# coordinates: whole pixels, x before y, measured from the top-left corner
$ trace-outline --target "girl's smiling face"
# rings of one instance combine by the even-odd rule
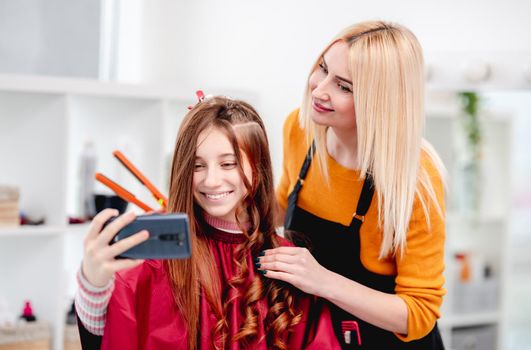
[[[194,197],[198,204],[208,215],[232,222],[236,221],[236,209],[241,205],[243,197],[248,193],[239,170],[238,160],[230,141],[224,132],[218,128],[210,127],[200,133],[197,142],[196,154],[193,179]],[[252,171],[244,152],[242,152],[242,170],[250,183]],[[239,217],[240,221],[245,221],[246,218]]]

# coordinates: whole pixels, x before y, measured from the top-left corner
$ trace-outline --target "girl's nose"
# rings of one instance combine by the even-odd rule
[[[207,170],[205,179],[204,180],[204,185],[210,187],[215,187],[219,185],[220,183],[220,176],[219,171],[213,167],[212,167]]]

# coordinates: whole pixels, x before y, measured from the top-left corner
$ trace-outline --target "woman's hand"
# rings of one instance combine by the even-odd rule
[[[274,249],[264,250],[263,255],[257,258],[256,267],[265,277],[272,278],[284,281],[307,293],[322,297],[327,284],[326,280],[330,277],[331,272],[319,264],[306,248],[292,247],[280,247]]]
[[[115,257],[146,240],[149,238],[149,234],[145,229],[112,245],[109,245],[114,236],[125,226],[134,220],[136,216],[133,212],[126,213],[115,220],[104,228],[104,224],[111,218],[119,214],[117,210],[111,209],[105,209],[94,217],[84,241],[84,252],[82,266],[82,271],[83,275],[88,282],[95,287],[102,287],[107,285],[111,280],[115,272],[141,264],[144,260],[121,259],[117,260]]]

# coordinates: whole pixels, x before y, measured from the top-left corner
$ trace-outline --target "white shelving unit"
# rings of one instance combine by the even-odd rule
[[[428,115],[425,135],[439,153],[448,170],[447,222],[446,269],[446,294],[439,324],[445,345],[450,349],[462,349],[463,339],[467,339],[469,346],[484,346],[474,342],[474,337],[491,337],[495,340],[489,345],[494,349],[503,349],[505,344],[506,304],[506,290],[508,275],[509,224],[508,220],[510,188],[510,154],[511,126],[510,119],[505,116],[484,114],[481,116],[483,137],[483,149],[481,163],[481,177],[479,209],[474,213],[463,209],[462,192],[467,190],[463,185],[460,169],[460,153],[458,145],[462,143],[459,125],[459,112],[453,109],[430,111]],[[471,258],[471,281],[462,283],[459,278],[460,266],[455,258],[456,253],[467,253]],[[491,277],[481,279],[487,265]]]
[[[24,300],[30,300],[37,316],[51,325],[54,350],[62,350],[65,316],[75,292],[75,277],[82,255],[82,243],[88,225],[67,225],[67,217],[78,214],[78,159],[85,142],[92,141],[96,147],[98,162],[97,169],[117,181],[144,201],[156,207],[156,203],[147,191],[112,157],[112,151],[117,148],[123,151],[162,192],[167,192],[168,170],[175,137],[181,120],[187,111],[187,106],[195,103],[193,90],[184,92],[172,87],[145,87],[78,79],[0,75],[0,184],[17,186],[21,192],[20,209],[33,218],[44,217],[47,225],[0,230],[0,293],[7,298],[12,311],[18,312],[22,309]]]

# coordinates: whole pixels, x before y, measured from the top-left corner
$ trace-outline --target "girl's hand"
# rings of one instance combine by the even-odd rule
[[[121,259],[117,260],[115,257],[146,240],[149,238],[149,234],[145,229],[112,245],[109,245],[114,236],[125,226],[134,220],[136,216],[132,211],[119,217],[103,229],[103,225],[111,218],[119,214],[117,210],[113,209],[105,209],[94,217],[84,241],[84,253],[82,265],[82,271],[83,275],[88,282],[95,287],[102,287],[107,285],[111,280],[115,272],[141,264],[144,260]]]
[[[294,247],[278,247],[278,248],[266,250],[262,253],[265,255],[259,257],[255,260],[257,269],[266,277],[281,280],[291,284],[306,293],[318,296],[323,296],[324,289],[331,272],[319,264],[306,248]]]

